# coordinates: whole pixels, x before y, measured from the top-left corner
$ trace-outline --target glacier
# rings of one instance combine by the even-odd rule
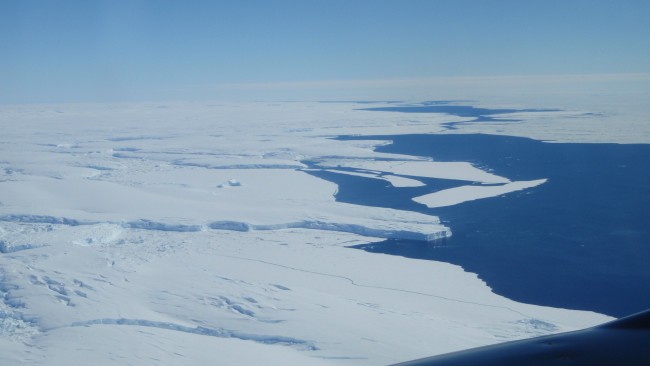
[[[454,265],[352,250],[347,247],[392,238],[422,240],[424,246],[453,234],[437,217],[403,210],[347,204],[335,200],[337,185],[308,174],[310,169],[371,176],[398,187],[422,186],[424,178],[457,179],[470,187],[435,192],[417,199],[431,206],[456,203],[530,189],[544,181],[515,182],[465,162],[438,162],[372,150],[387,141],[345,141],[336,136],[483,132],[524,135],[545,140],[637,142],[647,138],[643,133],[610,135],[607,114],[597,114],[585,128],[584,112],[595,105],[519,115],[523,122],[506,126],[464,123],[452,131],[444,126],[449,120],[471,122],[471,118],[435,113],[405,115],[358,110],[354,103],[255,103],[220,104],[170,103],[162,110],[158,104],[83,104],[0,107],[0,300],[0,359],[3,364],[64,364],[85,359],[99,365],[129,362],[145,365],[202,363],[241,364],[369,365],[392,363],[475,346],[588,327],[612,319],[602,314],[519,303],[493,293],[478,276]]]

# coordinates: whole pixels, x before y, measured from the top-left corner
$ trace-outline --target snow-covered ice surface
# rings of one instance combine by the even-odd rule
[[[648,142],[648,131],[608,133],[616,114],[582,106],[560,112],[519,114],[520,123],[483,125],[461,124],[449,132],[443,123],[468,121],[472,119],[433,113],[412,115],[361,111],[355,103],[254,103],[206,104],[170,104],[19,106],[0,106],[0,363],[8,365],[22,363],[60,365],[91,359],[94,364],[300,364],[369,365],[386,364],[486,344],[587,327],[610,319],[600,314],[522,304],[494,294],[476,275],[449,264],[370,253],[346,247],[388,238],[432,240],[453,234],[434,217],[412,212],[339,203],[333,199],[337,186],[307,173],[311,168],[383,179],[397,187],[423,186],[418,177],[464,180],[468,185],[419,197],[424,204],[440,206],[527,189],[544,181],[514,182],[465,163],[448,163],[372,151],[385,141],[346,141],[332,138],[342,135],[487,132],[529,136],[546,140]],[[641,127],[638,116],[626,120]]]
[[[461,180],[473,182],[490,183],[506,183],[510,181],[506,178],[495,175],[477,168],[466,162],[444,162],[422,161],[375,161],[366,159],[349,161],[347,160],[323,161],[318,165],[325,166],[347,167],[351,168],[394,173],[400,175],[414,176],[444,179]]]
[[[447,189],[417,197],[412,200],[424,204],[428,207],[440,207],[449,206],[472,200],[484,198],[492,197],[537,186],[546,182],[546,179],[538,179],[540,180],[509,182],[504,184],[485,186],[470,185]]]

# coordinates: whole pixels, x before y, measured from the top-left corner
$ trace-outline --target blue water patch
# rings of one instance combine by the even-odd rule
[[[459,116],[460,117],[469,117],[473,118],[472,123],[481,122],[516,122],[520,119],[504,118],[503,115],[524,112],[552,112],[561,111],[558,109],[501,109],[479,108],[469,105],[464,105],[456,104],[460,101],[428,101],[423,103],[395,105],[381,107],[359,108],[358,110],[385,112],[416,113],[441,113]],[[456,129],[455,125],[467,122],[449,122],[442,125],[449,129]],[[500,115],[498,118],[492,117],[494,115]]]
[[[427,183],[426,187],[395,188],[380,180],[321,171],[312,174],[339,184],[336,200],[348,203],[395,208],[437,215],[453,231],[453,237],[440,242],[428,243],[414,241],[392,240],[360,246],[364,250],[422,259],[438,260],[460,265],[468,271],[477,273],[495,292],[517,301],[555,307],[589,310],[616,316],[637,312],[650,307],[650,145],[547,143],[525,138],[475,134],[471,135],[424,135],[341,137],[350,140],[392,140],[393,144],[377,147],[380,152],[432,157],[435,161],[464,161],[515,181],[548,178],[547,182],[537,187],[500,196],[472,201],[448,207],[430,208],[412,201],[413,197],[468,183],[448,180],[417,178]]]

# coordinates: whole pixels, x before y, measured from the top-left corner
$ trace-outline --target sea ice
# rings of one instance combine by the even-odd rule
[[[480,185],[470,185],[452,188],[443,190],[417,197],[413,199],[416,202],[424,204],[429,208],[455,205],[464,202],[479,199],[497,196],[534,187],[546,182],[546,179],[538,179],[540,180],[511,182],[505,184],[484,186]]]
[[[435,240],[452,234],[437,217],[401,210],[347,204],[335,201],[336,185],[307,174],[307,162],[317,162],[322,169],[352,168],[357,173],[385,180],[398,188],[421,186],[424,178],[456,179],[476,184],[420,197],[429,204],[451,204],[533,187],[541,181],[513,182],[464,162],[438,162],[373,151],[374,147],[388,141],[342,141],[331,137],[356,134],[377,135],[443,132],[445,122],[467,120],[438,113],[405,117],[399,114],[361,111],[349,103],[248,103],[221,105],[167,104],[165,110],[148,104],[113,105],[11,106],[0,107],[0,249],[0,362],[7,365],[28,364],[64,365],[81,361],[97,364],[136,363],[140,365],[177,364],[306,364],[372,365],[396,362],[480,345],[590,326],[610,319],[606,315],[518,303],[494,294],[476,275],[449,264],[377,254],[346,248],[387,238]],[[539,135],[554,137],[547,126]]]

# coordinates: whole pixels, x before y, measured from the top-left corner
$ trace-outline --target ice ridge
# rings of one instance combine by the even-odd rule
[[[142,319],[136,319],[118,318],[116,319],[108,318],[90,320],[75,322],[70,325],[71,327],[98,325],[124,325],[150,327],[201,335],[224,338],[233,338],[258,342],[258,343],[294,346],[307,350],[317,350],[318,348],[311,342],[286,336],[253,334],[229,330],[222,328],[210,328],[201,326],[195,327],[191,327],[173,323],[154,321]]]
[[[422,230],[427,225],[419,225],[411,230],[398,227],[392,227],[382,223],[374,226],[348,223],[341,223],[318,220],[304,220],[286,223],[270,224],[253,224],[244,222],[225,220],[212,222],[207,225],[193,224],[167,223],[153,221],[144,219],[125,222],[106,222],[110,224],[117,224],[125,228],[177,232],[196,232],[208,229],[236,231],[242,232],[258,230],[307,229],[343,232],[378,238],[426,241],[433,241],[450,237],[453,233],[447,228],[436,226],[430,230]],[[90,221],[83,221],[62,217],[39,215],[18,215],[14,214],[0,216],[0,221],[27,223],[34,223],[57,224],[72,226],[101,224],[100,222]],[[5,253],[16,249],[0,245]]]
[[[259,225],[242,222],[232,221],[219,221],[213,222],[208,225],[211,229],[220,230],[245,231],[262,230],[301,229],[310,229],[332,231],[351,233],[365,236],[390,239],[397,239],[427,241],[432,241],[450,237],[452,232],[448,229],[438,231],[426,232],[422,232],[406,230],[374,228],[356,224],[338,223],[313,220],[303,220],[294,222],[278,224],[263,224]]]

